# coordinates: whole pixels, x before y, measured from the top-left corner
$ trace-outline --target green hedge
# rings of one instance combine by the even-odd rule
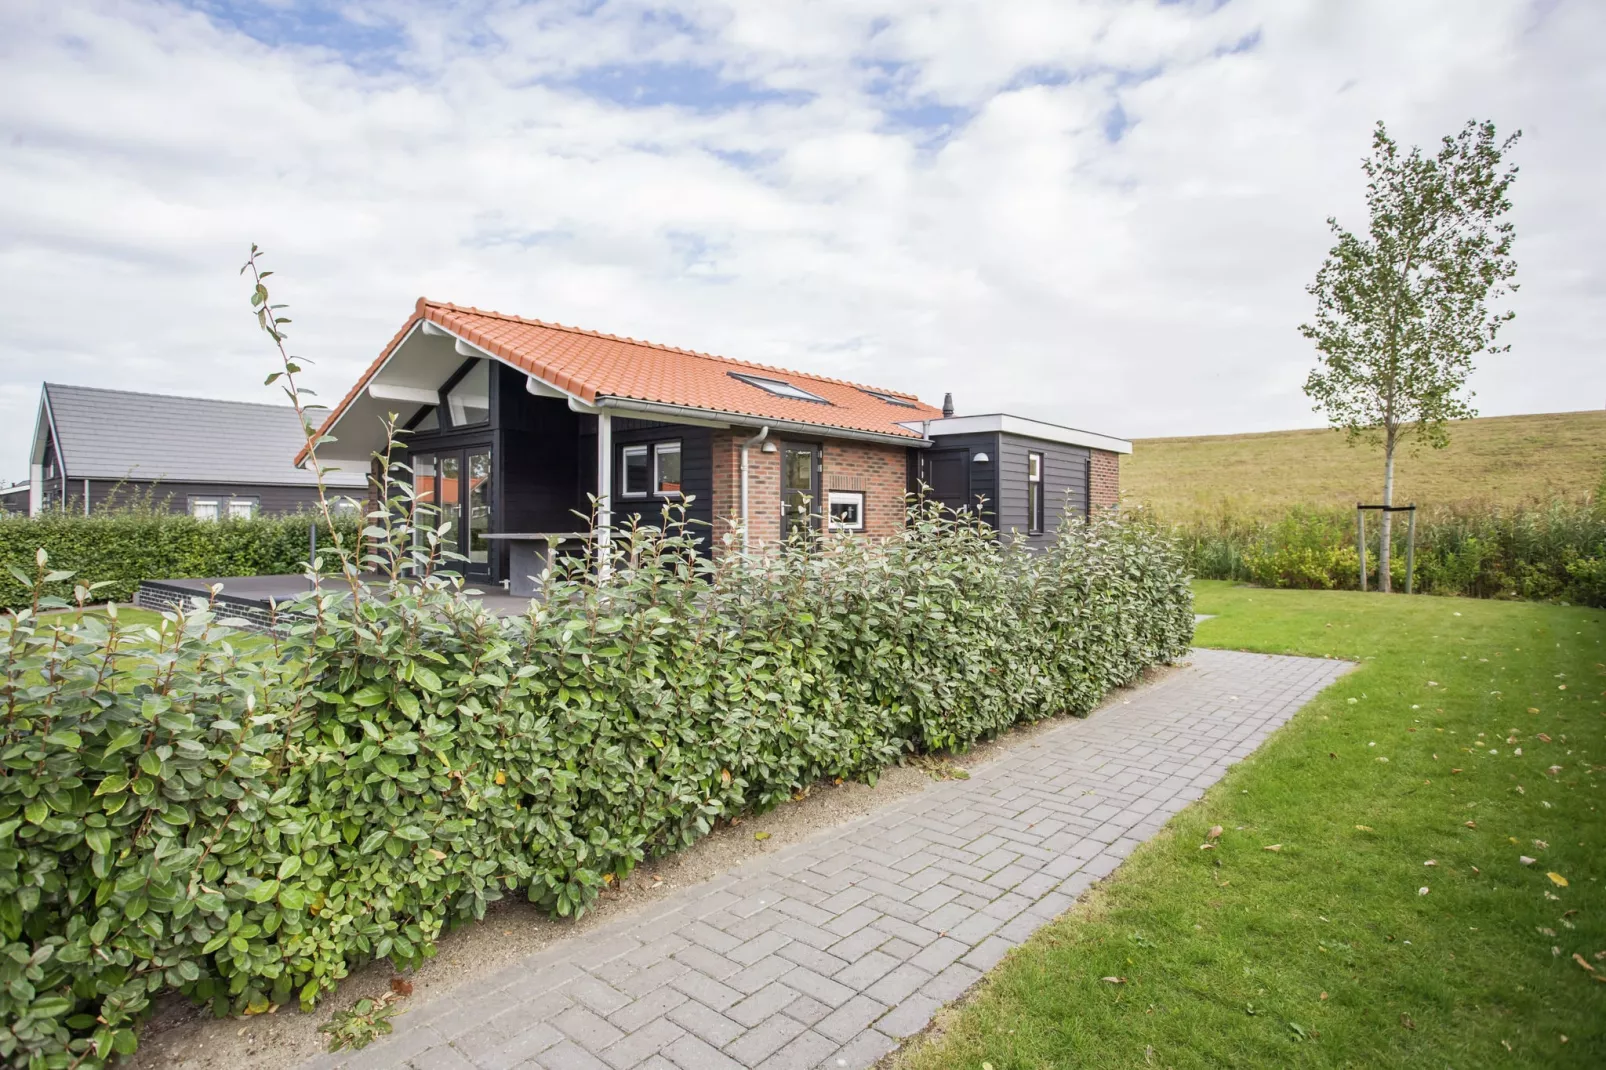
[[[316,1000],[364,959],[387,956],[403,967],[430,955],[443,928],[480,917],[493,899],[523,893],[561,917],[586,910],[606,881],[707,834],[719,821],[774,806],[821,777],[870,778],[911,751],[962,747],[1021,721],[1090,710],[1110,688],[1187,651],[1194,622],[1183,560],[1168,540],[1139,524],[1114,520],[1067,527],[1044,553],[1006,552],[984,530],[922,511],[904,534],[884,544],[849,539],[752,560],[728,552],[709,562],[681,534],[641,528],[618,540],[616,570],[602,586],[579,573],[557,577],[550,599],[524,617],[497,618],[440,579],[372,595],[321,594],[315,615],[249,656],[202,610],[158,634],[87,616],[60,633],[30,618],[0,622],[4,696],[11,702],[0,794],[0,1049],[14,1065],[92,1065],[135,1044],[134,1023],[155,993],[173,988],[225,1011]]]
[[[8,565],[33,575],[36,550],[44,547],[54,568],[73,571],[82,582],[108,581],[108,586],[97,589],[96,598],[129,601],[142,579],[293,574],[303,570],[308,555],[310,514],[206,521],[153,509],[138,509],[87,516],[50,511],[37,517],[0,516],[0,608],[17,609],[31,604],[31,593],[15,577]],[[336,521],[354,535],[358,521]]]
[[[1606,498],[1579,503],[1557,502],[1544,507],[1421,509],[1417,522],[1414,588],[1421,593],[1566,601],[1581,605],[1606,606]],[[1356,589],[1359,585],[1355,512],[1347,509],[1296,509],[1276,520],[1226,515],[1176,526],[1175,531],[1186,550],[1192,570],[1203,578],[1240,580],[1267,586],[1322,589]],[[1404,514],[1395,514],[1390,575],[1396,588],[1403,591],[1406,565],[1406,523]],[[1379,529],[1376,513],[1367,515],[1369,588],[1375,589],[1378,572]]]

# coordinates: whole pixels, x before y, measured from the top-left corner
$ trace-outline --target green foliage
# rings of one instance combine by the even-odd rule
[[[1496,144],[1494,124],[1470,122],[1454,137],[1444,137],[1439,154],[1427,157],[1416,147],[1403,154],[1380,120],[1374,131],[1371,157],[1364,161],[1369,225],[1364,237],[1327,220],[1337,242],[1308,290],[1317,300],[1316,321],[1300,328],[1316,344],[1320,357],[1304,388],[1333,424],[1354,437],[1383,442],[1390,453],[1401,428],[1435,447],[1445,444],[1445,421],[1474,415],[1461,393],[1477,352],[1504,350],[1494,344],[1499,330],[1515,313],[1493,313],[1489,303],[1512,289],[1514,225],[1502,219],[1512,206],[1507,194],[1517,172],[1513,166],[1501,171],[1502,158],[1521,133]]]
[[[1521,132],[1497,144],[1493,122],[1470,122],[1454,137],[1445,137],[1436,156],[1424,156],[1417,147],[1403,154],[1380,120],[1374,130],[1372,156],[1363,163],[1370,228],[1363,238],[1328,220],[1337,241],[1308,290],[1317,300],[1315,321],[1300,328],[1316,344],[1319,358],[1304,387],[1320,412],[1351,438],[1381,443],[1385,454],[1381,504],[1393,504],[1395,452],[1405,438],[1440,449],[1448,443],[1446,422],[1476,415],[1463,394],[1475,354],[1509,349],[1495,344],[1500,329],[1515,312],[1494,313],[1490,303],[1515,289],[1514,225],[1503,218],[1512,206],[1507,195],[1517,171],[1500,163]],[[1391,589],[1391,513],[1381,514],[1381,590]]]
[[[372,514],[364,570],[391,577],[380,587],[324,586],[297,606],[304,616],[255,641],[221,626],[204,603],[155,627],[125,625],[112,613],[0,617],[0,700],[8,711],[0,763],[0,1052],[14,1065],[95,1065],[134,1044],[133,1026],[155,993],[176,989],[226,1014],[315,1001],[361,961],[384,957],[403,968],[429,957],[443,928],[482,917],[492,900],[521,893],[561,917],[586,911],[609,876],[695,841],[727,818],[772,807],[821,777],[869,777],[909,753],[959,749],[1021,721],[1089,710],[1109,688],[1187,650],[1194,621],[1180,554],[1140,521],[1072,523],[1040,554],[1003,548],[984,526],[920,508],[903,534],[882,544],[844,537],[751,559],[728,549],[711,562],[676,519],[617,533],[612,571],[600,582],[582,560],[565,564],[527,615],[500,619],[433,569],[441,531],[394,524],[411,510],[403,492],[391,509]]]
[[[1416,591],[1437,594],[1566,601],[1581,605],[1606,606],[1606,510],[1598,503],[1555,503],[1543,508],[1502,509],[1466,507],[1421,511],[1416,529]],[[1353,509],[1294,509],[1276,522],[1224,513],[1174,528],[1196,574],[1203,578],[1240,580],[1270,587],[1317,589],[1354,589],[1359,585]],[[1402,588],[1405,577],[1405,525],[1395,525],[1391,563],[1393,585]],[[1369,586],[1375,584],[1380,548],[1377,524],[1368,523]]]
[[[308,557],[311,514],[207,521],[148,507],[92,514],[87,516],[49,511],[37,517],[0,516],[0,608],[18,609],[31,605],[31,587],[9,570],[14,567],[31,574],[37,549],[45,549],[56,568],[75,573],[81,581],[108,583],[99,596],[121,601],[130,600],[142,579],[239,576],[298,573]],[[336,523],[349,537],[355,534],[359,520],[336,519]],[[328,537],[327,525],[320,519],[320,546]],[[65,594],[66,584],[50,588]]]
[[[395,1002],[395,993],[387,992],[378,997],[361,999],[353,1007],[334,1013],[329,1021],[319,1027],[319,1031],[329,1036],[328,1051],[337,1052],[348,1048],[360,1050],[379,1037],[393,1031],[393,1025],[390,1020],[400,1009]]]

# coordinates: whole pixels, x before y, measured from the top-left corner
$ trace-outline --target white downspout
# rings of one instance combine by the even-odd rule
[[[90,480],[84,477],[83,484],[84,501],[83,512],[85,517],[90,516]]]
[[[596,549],[599,581],[604,580],[608,577],[611,561],[611,507],[612,459],[611,415],[605,411],[598,411],[597,416],[598,444],[597,471],[598,476]]]
[[[770,428],[766,425],[761,428],[757,434],[742,442],[740,449],[740,509],[742,550],[745,555],[749,549],[749,448],[760,444],[765,440]]]
[[[38,516],[42,510],[43,506],[44,480],[42,464],[31,464],[30,472],[29,516]]]

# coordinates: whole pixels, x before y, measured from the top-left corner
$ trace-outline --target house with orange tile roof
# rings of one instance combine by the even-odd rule
[[[526,593],[538,545],[570,532],[604,546],[613,530],[633,513],[651,522],[668,502],[680,502],[713,547],[725,532],[749,546],[771,544],[800,529],[850,531],[873,537],[891,535],[904,523],[905,495],[923,485],[950,507],[980,508],[995,526],[1041,544],[1066,514],[1116,505],[1119,455],[1132,449],[1125,440],[1003,414],[956,416],[903,392],[420,298],[412,314],[320,426],[319,463],[378,468],[374,455],[385,447],[384,418],[396,414],[419,496],[441,510],[469,579]],[[597,530],[580,532],[594,511]]]

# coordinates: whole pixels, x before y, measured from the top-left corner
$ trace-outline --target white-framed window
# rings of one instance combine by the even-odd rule
[[[1043,453],[1030,451],[1027,455],[1027,481],[1028,511],[1027,526],[1028,534],[1038,534],[1043,532]]]
[[[490,398],[490,377],[489,362],[477,358],[444,395],[450,424],[455,429],[483,424],[489,421]]]
[[[646,497],[649,489],[649,447],[645,445],[623,447],[621,455],[621,495],[625,497]]]
[[[235,497],[228,500],[227,515],[232,519],[252,519],[257,515],[259,504],[259,499],[252,497]]]
[[[656,494],[667,497],[681,495],[682,489],[681,447],[679,442],[657,444],[654,448],[654,489]]]
[[[188,498],[188,506],[190,514],[195,518],[201,520],[218,520],[222,517],[223,501],[217,497],[197,498]]]
[[[831,530],[856,531],[864,531],[864,512],[865,494],[861,491],[832,490],[827,493],[827,508]]]
[[[631,445],[623,447],[620,452],[620,495],[625,498],[672,497],[680,495],[683,491],[681,444],[678,440],[653,444]]]

